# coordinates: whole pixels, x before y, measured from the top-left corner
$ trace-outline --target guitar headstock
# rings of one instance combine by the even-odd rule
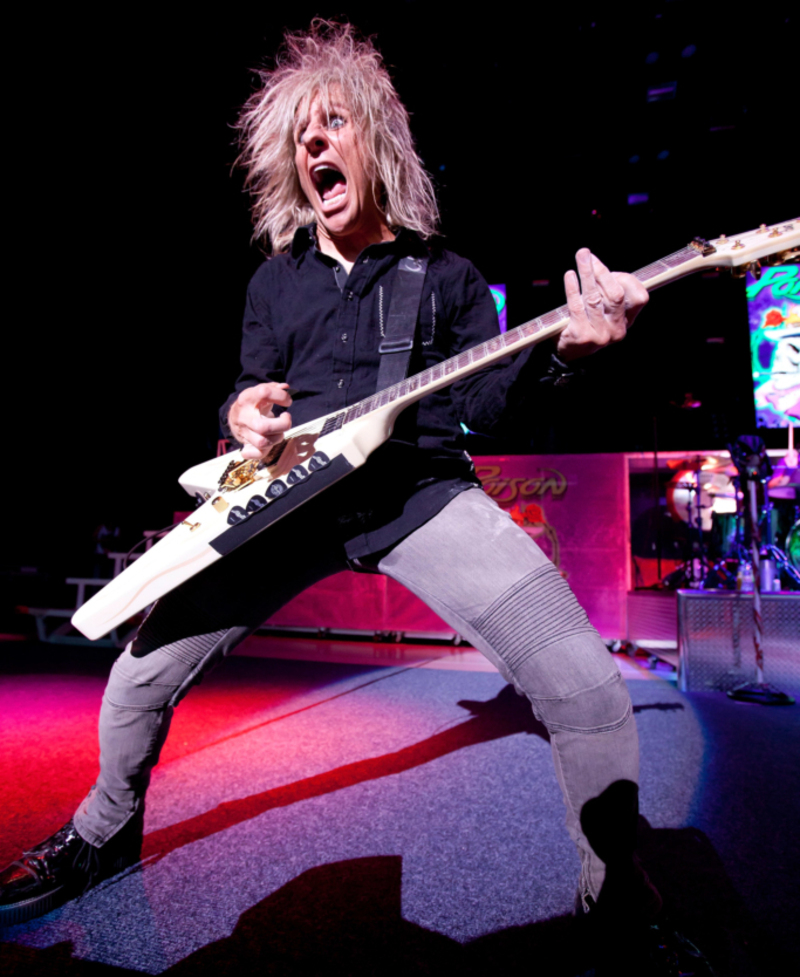
[[[722,235],[718,238],[706,241],[697,237],[690,245],[711,264],[721,267],[730,267],[735,277],[743,277],[749,270],[755,277],[759,277],[762,262],[772,265],[791,263],[800,260],[800,218],[773,225],[763,224],[757,229],[729,237]]]

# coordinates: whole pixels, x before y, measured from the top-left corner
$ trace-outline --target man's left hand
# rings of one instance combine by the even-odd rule
[[[570,321],[558,339],[557,354],[564,362],[590,354],[609,344],[623,339],[636,316],[649,300],[649,293],[633,275],[611,271],[588,249],[581,249],[576,255],[578,274],[571,270],[565,274],[564,280]]]

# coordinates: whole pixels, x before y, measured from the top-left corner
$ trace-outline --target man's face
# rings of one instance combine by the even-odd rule
[[[372,186],[367,174],[357,129],[351,113],[333,93],[330,99],[330,109],[326,109],[319,93],[314,97],[304,118],[299,116],[295,131],[295,164],[301,187],[316,216],[319,232],[335,240],[364,241],[364,247],[386,223],[376,204]]]

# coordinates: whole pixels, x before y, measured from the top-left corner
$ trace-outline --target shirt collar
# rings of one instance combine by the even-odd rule
[[[367,250],[378,255],[389,254],[415,255],[424,256],[427,252],[427,248],[424,242],[417,233],[406,228],[400,228],[397,232],[394,241],[383,242],[369,246]],[[293,237],[290,253],[293,259],[299,263],[306,254],[317,249],[316,222],[298,227]]]

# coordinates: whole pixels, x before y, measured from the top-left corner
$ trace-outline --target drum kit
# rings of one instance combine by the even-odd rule
[[[699,456],[671,459],[668,464],[675,472],[666,489],[667,507],[674,520],[687,525],[686,549],[683,564],[664,579],[665,586],[703,589],[754,590],[753,563],[758,565],[760,591],[800,590],[800,507],[796,504],[800,485],[800,470],[797,453],[792,449],[773,466],[764,452],[760,470],[752,472],[749,478],[734,447],[734,456]],[[755,522],[760,559],[754,561],[752,555],[752,527]],[[753,507],[748,496],[751,481],[757,502]]]

